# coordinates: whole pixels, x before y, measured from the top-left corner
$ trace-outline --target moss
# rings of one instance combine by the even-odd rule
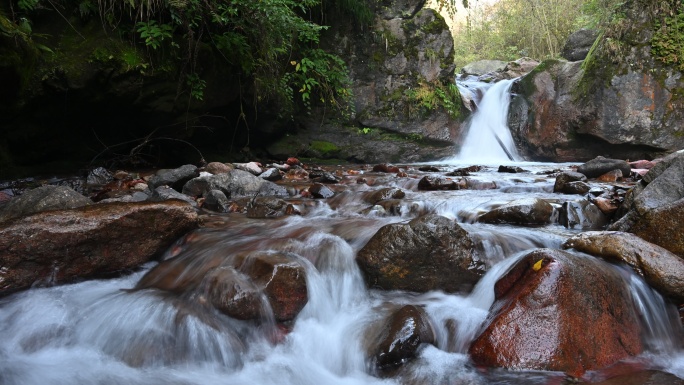
[[[311,149],[320,153],[325,156],[325,155],[329,155],[340,151],[339,147],[334,144],[330,142],[324,141],[313,141],[309,144]]]
[[[440,35],[444,30],[448,28],[448,27],[444,19],[439,14],[435,13],[435,19],[432,21],[423,25],[420,30],[426,34],[435,35]]]

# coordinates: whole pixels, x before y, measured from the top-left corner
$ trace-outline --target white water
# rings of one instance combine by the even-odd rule
[[[466,124],[465,138],[459,152],[452,161],[466,161],[472,164],[500,164],[521,161],[507,123],[510,100],[510,90],[514,80],[502,80],[487,88],[480,84],[469,82],[460,87],[461,92],[470,92],[469,89],[475,88],[479,90],[486,89],[481,101],[477,102],[477,110]]]

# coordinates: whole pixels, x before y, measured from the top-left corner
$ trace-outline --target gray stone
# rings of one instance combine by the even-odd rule
[[[199,171],[197,167],[193,165],[185,165],[172,170],[161,170],[149,179],[148,184],[150,190],[155,190],[157,187],[166,185],[180,192],[185,183],[193,178],[199,176]]]
[[[260,174],[259,177],[266,180],[271,181],[276,181],[282,179],[282,176],[277,168],[269,168]]]
[[[232,170],[228,173],[204,177],[195,178],[189,181],[183,188],[183,193],[192,196],[202,196],[212,190],[220,190],[229,198],[233,199],[238,197],[255,196],[277,196],[282,197],[289,196],[285,188],[274,183],[260,178],[248,172],[241,170]]]
[[[223,192],[219,190],[210,190],[204,195],[205,199],[204,203],[202,207],[212,211],[219,212],[227,212],[229,205],[229,200]]]
[[[631,167],[627,161],[616,159],[610,159],[599,156],[579,166],[577,171],[587,176],[587,178],[596,178],[609,172],[615,170],[620,170],[623,175],[629,176],[631,173]]]
[[[584,60],[598,36],[599,35],[598,31],[590,29],[580,29],[580,30],[573,32],[568,38],[561,52],[561,56],[570,61],[577,61]]]
[[[173,199],[181,200],[190,204],[194,207],[197,207],[197,202],[189,196],[179,192],[175,190],[168,186],[163,185],[156,188],[153,192],[149,199],[152,202],[160,202],[168,200]]]
[[[82,195],[68,187],[47,185],[30,190],[19,196],[12,199],[7,203],[0,207],[0,222],[32,214],[43,211],[52,210],[70,209],[84,206],[93,203],[90,199]]]
[[[466,65],[461,69],[461,74],[466,75],[471,75],[478,76],[493,72],[503,71],[507,64],[507,62],[498,60],[481,60],[479,61],[473,62]]]
[[[508,203],[491,210],[478,218],[478,222],[491,223],[511,223],[523,225],[533,225],[546,224],[551,222],[554,209],[552,205],[542,199],[534,198],[522,198]]]

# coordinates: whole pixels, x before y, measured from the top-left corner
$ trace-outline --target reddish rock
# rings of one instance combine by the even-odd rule
[[[280,322],[292,321],[308,302],[308,294],[306,280],[306,270],[300,258],[291,253],[281,252],[259,252],[249,255],[239,269],[253,280],[258,287],[262,288],[271,306],[276,320]]]
[[[649,169],[656,165],[653,161],[643,160],[639,160],[637,161],[629,162],[630,166],[634,169]]]
[[[598,259],[570,254],[561,250],[539,249],[523,257],[495,286],[495,300],[485,328],[472,344],[469,351],[474,362],[479,365],[520,369],[561,371],[578,378],[587,371],[606,367],[624,359],[640,354],[643,350],[639,320],[621,275]]]
[[[116,272],[135,267],[158,256],[178,238],[198,226],[198,215],[190,205],[176,200],[162,203],[134,203],[126,204],[116,203],[87,206],[77,209],[43,212],[8,222],[0,227],[0,295],[27,288],[39,283],[61,283]]]
[[[300,160],[295,157],[290,157],[286,160],[286,164],[290,166],[292,166],[301,165],[301,164]]]
[[[535,198],[523,198],[498,207],[482,215],[478,219],[479,222],[490,223],[496,223],[533,224],[545,224],[549,223],[553,212],[553,206],[544,200]]]
[[[393,188],[387,187],[364,194],[363,199],[367,202],[371,204],[375,204],[381,201],[391,199],[401,199],[405,197],[405,192],[398,188]]]
[[[623,173],[621,170],[617,169],[613,170],[601,175],[596,178],[598,181],[611,183],[622,179],[623,177]]]
[[[308,191],[314,198],[318,198],[325,199],[333,197],[335,193],[327,186],[320,183],[315,183],[309,187]]]
[[[557,175],[554,185],[554,192],[564,193],[569,194],[583,194],[589,191],[589,187],[585,182],[588,178],[583,174],[579,173],[570,171],[571,172],[563,172]],[[583,183],[579,185],[575,182]],[[572,186],[571,183],[576,183]]]
[[[264,314],[264,304],[262,301],[262,291],[245,275],[237,271],[232,267],[220,267],[209,271],[204,280],[204,289],[209,301],[216,309],[233,318],[244,320],[260,319]]]
[[[392,173],[398,173],[402,171],[397,167],[393,165],[389,164],[379,164],[374,166],[372,170],[373,172]]]
[[[591,202],[599,208],[601,212],[607,215],[612,215],[618,209],[619,205],[613,201],[615,200],[599,197],[591,200]]]
[[[215,175],[218,174],[225,174],[231,171],[233,168],[232,166],[224,163],[218,162],[211,162],[205,166],[205,171]]]
[[[423,191],[446,190],[457,190],[462,187],[453,180],[449,178],[445,178],[440,176],[432,176],[428,175],[423,177],[418,184],[418,189]]]

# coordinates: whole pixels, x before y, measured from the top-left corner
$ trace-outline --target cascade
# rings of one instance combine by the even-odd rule
[[[487,83],[468,81],[456,81],[460,92],[473,95],[472,99],[477,108],[466,124],[465,135],[459,152],[453,160],[457,162],[467,162],[485,164],[497,164],[521,161],[507,123],[510,100],[510,90],[514,80],[503,80],[491,85],[484,85]],[[484,89],[484,94],[478,102],[477,97]]]

